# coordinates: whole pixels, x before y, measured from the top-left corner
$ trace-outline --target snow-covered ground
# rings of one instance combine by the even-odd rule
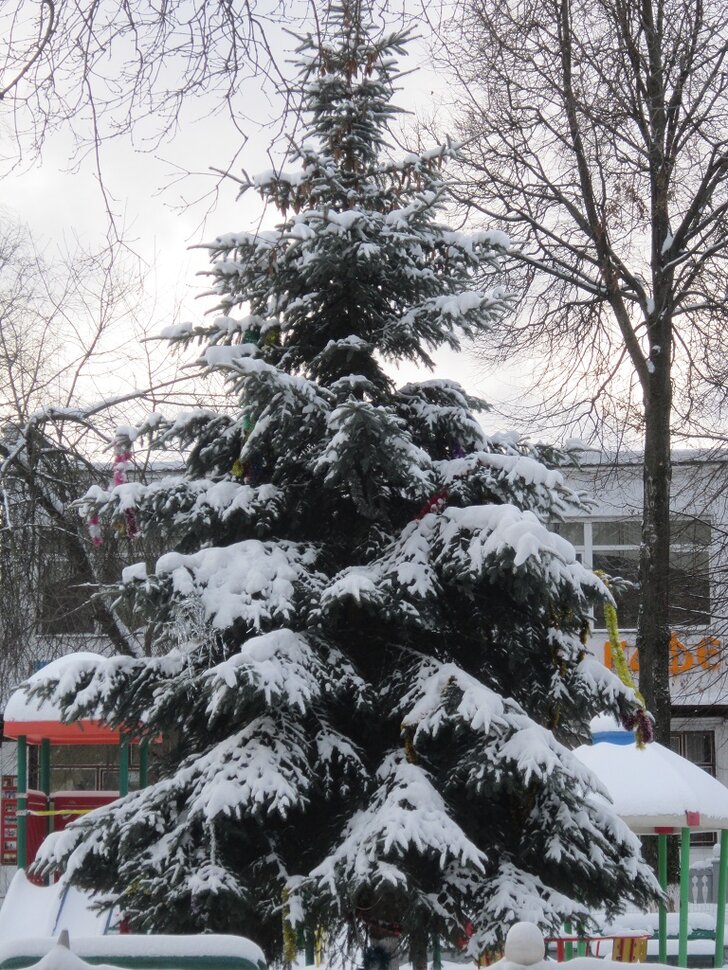
[[[194,937],[109,936],[117,922],[110,914],[94,912],[90,898],[78,890],[68,887],[61,881],[48,887],[39,887],[29,882],[24,873],[19,870],[14,878],[0,912],[0,951],[3,959],[21,952],[43,957],[51,952],[56,937],[64,929],[69,932],[73,950],[79,955],[102,955],[112,965],[114,955],[148,952],[156,947],[168,953],[170,946],[187,955],[195,951]],[[601,926],[601,933],[604,937],[657,932],[658,913],[629,913]],[[570,962],[570,970],[624,970],[624,965],[610,959],[611,943],[606,940],[599,943],[598,958],[579,958]],[[715,927],[715,906],[711,911],[689,911],[688,932],[713,931]],[[668,956],[677,956],[678,913],[667,913]],[[330,960],[324,959],[319,970],[353,970],[357,963],[356,959],[343,959],[332,954]],[[689,955],[709,956],[714,952],[714,942],[708,939],[689,941]],[[251,960],[255,963],[263,960],[262,952],[253,944],[234,937],[216,937],[218,941],[227,939],[239,957],[241,942],[249,943]],[[42,970],[84,970],[78,966],[65,966],[66,955],[57,953],[59,966],[43,966]],[[468,961],[452,962],[444,959],[441,970],[462,970],[473,965]],[[212,938],[200,936],[197,947],[209,951]],[[658,952],[658,940],[649,940],[648,955],[654,957]],[[511,970],[507,959],[494,964],[501,970]],[[305,965],[301,954],[295,970],[303,970]],[[399,970],[411,970],[411,964],[400,963]],[[728,940],[728,926],[724,937]]]

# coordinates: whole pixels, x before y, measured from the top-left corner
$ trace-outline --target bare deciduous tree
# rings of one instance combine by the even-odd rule
[[[218,109],[227,111],[229,119],[239,126],[248,107],[238,93],[243,82],[255,75],[270,75],[277,83],[276,59],[267,35],[279,23],[289,24],[294,13],[285,0],[253,0],[239,5],[219,0],[178,0],[157,4],[145,0],[77,2],[73,0],[11,0],[1,6],[0,29],[5,40],[3,61],[0,65],[0,97],[11,109],[15,132],[22,146],[40,148],[49,130],[72,126],[82,147],[93,146],[106,139],[133,134],[138,124],[140,143],[150,150],[176,131],[184,102],[211,94]]]
[[[727,263],[728,159],[728,29],[723,5],[680,0],[460,0],[456,27],[446,39],[449,64],[458,76],[467,103],[461,115],[468,169],[465,191],[488,221],[501,223],[511,235],[522,282],[532,285],[519,318],[498,330],[486,351],[504,359],[525,347],[545,354],[537,375],[549,403],[558,408],[568,401],[570,418],[603,417],[606,409],[642,431],[644,446],[644,507],[640,577],[643,600],[637,640],[641,654],[641,685],[657,721],[657,736],[664,740],[669,732],[668,631],[667,623],[671,454],[672,436],[697,429],[703,434],[724,403]]]
[[[94,546],[87,527],[74,504],[92,483],[107,488],[112,476],[110,447],[116,428],[161,407],[197,406],[199,397],[187,394],[186,377],[158,344],[138,341],[144,334],[140,321],[149,317],[156,328],[155,312],[145,297],[143,271],[121,246],[90,256],[78,248],[49,263],[32,247],[27,230],[6,220],[0,239],[0,581],[0,695],[29,672],[34,663],[78,647],[80,634],[96,648],[109,645],[121,653],[144,652],[146,642],[132,631],[112,599],[94,595],[105,582],[117,581],[121,564],[146,558],[154,544],[142,536],[107,536],[102,546]],[[149,454],[142,452],[135,463],[137,475],[146,474]],[[154,375],[155,391],[133,385]]]

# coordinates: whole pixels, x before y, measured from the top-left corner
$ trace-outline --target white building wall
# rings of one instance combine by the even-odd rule
[[[675,732],[712,731],[714,736],[715,772],[717,778],[728,786],[728,651],[724,650],[728,642],[728,457],[708,460],[694,453],[677,456],[673,472],[672,505],[674,515],[709,522],[711,526],[710,565],[710,618],[708,622],[673,627],[676,638],[673,650],[671,686],[673,701],[677,708],[672,727]],[[640,523],[642,515],[642,465],[639,456],[628,456],[616,465],[612,460],[587,457],[581,469],[565,472],[565,478],[571,487],[586,494],[594,503],[591,515],[575,517],[574,521],[590,522],[628,519]],[[595,617],[595,630],[587,646],[604,663],[606,635],[600,618]],[[634,626],[620,624],[628,661],[634,654]],[[582,554],[587,565],[592,566],[594,551],[589,541],[593,528],[586,531]],[[710,858],[714,852],[710,847],[694,846],[693,855],[697,860]]]

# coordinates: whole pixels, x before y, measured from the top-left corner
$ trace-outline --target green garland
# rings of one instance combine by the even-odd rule
[[[605,600],[603,606],[605,622],[608,634],[612,665],[622,683],[633,690],[640,709],[632,720],[624,726],[634,730],[638,748],[644,748],[647,743],[652,740],[652,722],[646,708],[646,703],[631,674],[623,648],[619,631],[617,609],[613,604]],[[610,587],[608,577],[602,571],[594,571],[609,591]]]

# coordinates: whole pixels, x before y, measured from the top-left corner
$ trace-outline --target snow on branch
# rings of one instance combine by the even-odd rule
[[[229,628],[240,620],[258,630],[268,623],[291,621],[297,614],[305,597],[311,598],[323,585],[325,578],[314,569],[319,551],[314,546],[285,541],[267,542],[252,539],[222,547],[206,548],[189,555],[173,552],[167,553],[158,560],[154,577],[149,579],[166,585],[183,610],[191,598],[199,601],[206,619],[217,631]]]
[[[231,698],[242,688],[251,688],[263,696],[268,707],[281,703],[288,707],[297,707],[303,714],[320,695],[326,676],[325,668],[304,636],[289,629],[279,629],[246,640],[238,653],[214,667],[204,675],[209,693],[208,712],[211,718],[219,714],[221,706],[229,707]]]
[[[406,878],[400,864],[409,851],[414,849],[419,855],[435,859],[442,868],[455,859],[461,866],[480,872],[484,870],[486,858],[483,852],[474,845],[452,818],[441,795],[436,791],[423,767],[406,762],[403,752],[393,752],[386,756],[377,773],[378,788],[372,797],[369,806],[353,815],[334,852],[311,872],[311,879],[334,896],[338,896],[337,885],[346,886],[346,897],[350,897],[363,887],[368,886],[375,890],[383,884],[406,885]]]

